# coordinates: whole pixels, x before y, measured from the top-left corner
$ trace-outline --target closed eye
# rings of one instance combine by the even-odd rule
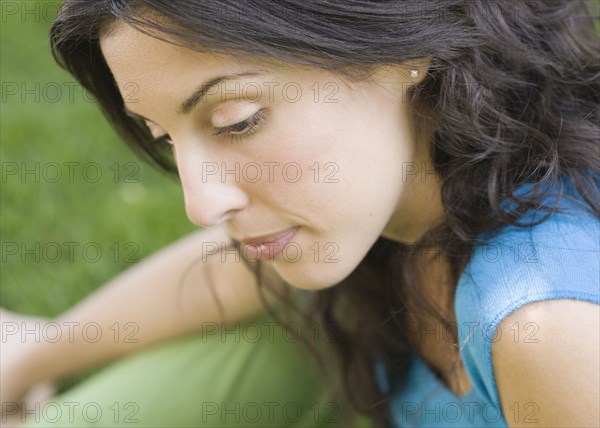
[[[151,144],[153,145],[156,144],[163,144],[172,146],[174,144],[173,143],[169,135],[167,134],[165,134],[154,139]]]
[[[151,135],[154,137],[150,144],[152,146],[157,145],[165,145],[163,144],[173,145],[172,141],[169,135],[165,133],[161,135],[155,136],[165,131],[163,129],[154,123],[148,120],[143,118],[139,118],[139,119],[144,120],[143,121]],[[138,118],[134,117],[136,120]]]
[[[256,132],[260,126],[266,119],[266,115],[264,109],[260,110],[250,117],[240,122],[223,127],[215,127],[213,134],[214,135],[229,141],[234,142],[239,141],[250,136]],[[151,145],[159,144],[160,145],[166,144],[172,146],[173,143],[168,133],[154,139],[151,143]]]
[[[250,117],[242,121],[235,124],[223,127],[216,127],[212,135],[219,136],[226,140],[233,141],[237,141],[248,137],[256,132],[260,126],[266,119],[266,115],[264,109],[260,110]]]

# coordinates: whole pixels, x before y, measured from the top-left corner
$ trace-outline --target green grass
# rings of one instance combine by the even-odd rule
[[[48,34],[51,16],[45,16],[56,8],[45,6],[50,2],[27,2],[46,9],[26,16],[3,14],[0,26],[0,76],[2,83],[2,93],[0,121],[0,159],[2,163],[0,229],[2,248],[0,278],[0,303],[2,307],[25,313],[46,316],[56,316],[117,274],[166,244],[195,229],[185,215],[181,190],[177,181],[144,164],[122,143],[103,118],[95,104],[84,97],[80,87],[72,88],[73,97],[68,94],[75,80],[55,64],[49,51]],[[11,174],[14,166],[22,173],[22,165],[33,170],[38,163],[41,172],[38,183],[34,174]],[[35,254],[22,254],[20,246],[34,250],[38,242],[40,261],[35,261]],[[93,162],[100,166],[102,177],[93,183],[95,170]],[[69,168],[64,162],[75,162],[73,179],[69,180]],[[63,177],[53,184],[57,163]],[[80,243],[69,258],[69,242]],[[102,249],[102,257],[96,258],[94,248]],[[127,183],[125,179],[133,171],[133,182]],[[88,250],[86,261],[82,249],[85,244]],[[61,257],[56,256],[56,247],[62,248]],[[83,175],[83,165],[88,165],[87,176]],[[19,247],[16,254],[12,254],[15,245]]]
[[[20,10],[15,14],[2,14],[0,29],[0,79],[2,83],[2,99],[0,105],[0,159],[3,171],[0,196],[0,239],[2,243],[2,256],[0,262],[0,305],[8,309],[36,315],[55,316],[131,265],[127,257],[133,251],[133,260],[139,260],[166,244],[195,229],[185,215],[181,190],[177,182],[138,160],[112,131],[94,104],[83,96],[81,88],[72,86],[74,79],[55,64],[50,53],[48,39],[51,16],[57,2],[35,2],[14,2],[21,8],[27,3],[30,10],[39,11],[22,16]],[[31,170],[38,163],[48,178],[53,178],[53,163],[60,164],[63,176],[56,184],[45,180],[43,173],[37,183],[34,175],[9,175],[7,170],[16,164],[21,173],[21,163]],[[75,168],[73,182],[69,182],[68,169],[64,162],[77,162],[81,165],[100,164],[102,178],[94,183],[82,178],[82,167]],[[84,260],[81,248],[90,244],[104,252],[97,262]],[[33,254],[9,254],[15,245],[35,249],[36,242],[40,247],[40,261],[36,261]],[[66,244],[70,242],[80,243],[69,259]],[[56,263],[52,261],[56,246],[62,248],[63,253]],[[135,169],[134,183],[125,183],[125,177]],[[591,2],[593,10],[599,10],[599,2]],[[57,96],[56,88],[62,90],[57,102],[51,102]],[[118,177],[111,167],[117,163]],[[18,93],[10,96],[16,85]],[[68,91],[71,86],[73,93],[72,99]]]
[[[177,181],[140,162],[111,130],[94,103],[83,97],[81,88],[73,86],[74,79],[55,64],[50,53],[48,39],[51,15],[58,1],[36,2],[15,2],[21,9],[25,3],[32,4],[31,9],[39,11],[25,16],[2,14],[0,26],[0,79],[2,83],[0,110],[0,161],[2,165],[0,200],[0,305],[13,311],[42,316],[56,316],[77,302],[117,274],[156,250],[195,229],[184,214],[182,193]],[[83,178],[81,166],[74,168],[73,180],[69,180],[67,162],[99,166],[103,176],[96,182]],[[55,164],[60,165],[63,177],[55,183],[46,180],[42,172],[37,183],[33,174],[21,178],[22,166],[32,170],[37,165],[52,180]],[[97,261],[85,260],[81,250],[84,245],[102,249],[103,254]],[[35,254],[23,254],[20,247],[35,249],[36,244],[40,246],[39,261],[35,261]],[[54,263],[54,250],[58,245],[64,252]],[[70,259],[66,246],[78,244]],[[19,170],[17,175],[9,175],[9,168],[16,165]],[[64,388],[86,376],[82,376],[64,383]],[[129,183],[124,179],[134,170],[133,182]],[[19,247],[16,255],[8,254],[15,244]],[[596,2],[591,5],[597,13],[600,3]],[[9,94],[16,86],[17,94]],[[56,87],[62,91],[57,98]]]

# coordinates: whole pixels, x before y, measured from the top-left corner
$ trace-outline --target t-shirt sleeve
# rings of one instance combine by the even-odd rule
[[[519,334],[519,341],[535,340],[536,325],[522,326],[503,330],[498,327],[506,317],[521,307],[531,302],[555,299],[577,299],[600,304],[600,221],[593,214],[569,204],[572,210],[562,213],[556,213],[543,223],[527,228],[507,226],[493,237],[476,246],[471,259],[461,277],[457,286],[455,306],[462,360],[471,380],[480,391],[484,391],[491,402],[500,403],[492,367],[491,344],[502,336]]]

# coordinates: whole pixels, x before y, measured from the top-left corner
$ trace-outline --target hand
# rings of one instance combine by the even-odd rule
[[[22,405],[27,409],[34,409],[36,403],[40,403],[40,407],[54,395],[56,390],[54,382],[38,382],[25,365],[32,352],[32,348],[36,343],[37,337],[33,334],[22,335],[22,330],[33,331],[41,329],[50,320],[45,318],[26,316],[14,313],[0,307],[0,319],[2,335],[1,339],[0,366],[0,400],[2,404],[0,422],[0,427],[7,428],[18,426],[23,421],[25,414],[21,412]]]

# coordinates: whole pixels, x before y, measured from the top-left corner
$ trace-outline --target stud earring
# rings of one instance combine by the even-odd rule
[[[418,77],[419,71],[415,69],[412,69],[410,72],[410,76],[413,77],[413,78]]]

